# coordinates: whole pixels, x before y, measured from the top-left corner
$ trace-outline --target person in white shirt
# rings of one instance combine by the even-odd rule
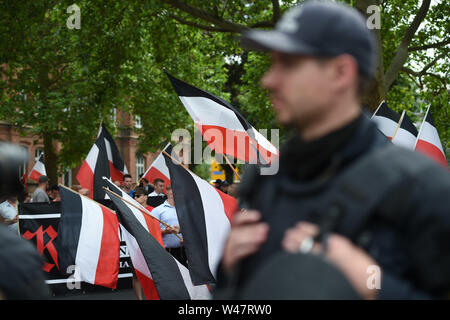
[[[187,266],[185,248],[184,250],[182,239],[182,235],[183,234],[179,233],[180,229],[177,215],[171,186],[167,186],[167,199],[164,203],[152,210],[152,215],[159,220],[169,225],[170,227],[160,224],[163,242],[165,247],[167,251],[173,255],[179,262],[186,266]]]
[[[10,197],[5,201],[0,204],[0,222],[8,226],[8,228],[16,233],[18,232],[18,216],[16,202],[17,198],[15,197]]]
[[[154,191],[148,195],[147,204],[153,207],[157,207],[162,204],[163,204],[167,197],[164,193],[164,180],[157,178],[154,181]]]

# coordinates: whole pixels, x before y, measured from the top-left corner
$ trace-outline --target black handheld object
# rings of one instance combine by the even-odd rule
[[[19,173],[19,169],[23,164],[28,162],[28,154],[26,150],[18,146],[7,143],[0,143],[0,197],[13,196],[17,196],[23,193],[24,187],[20,180]]]

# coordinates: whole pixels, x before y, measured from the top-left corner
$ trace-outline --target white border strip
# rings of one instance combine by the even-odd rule
[[[19,219],[44,219],[55,218],[59,218],[61,217],[61,213],[53,213],[49,214],[44,214],[26,215],[19,215]]]
[[[63,279],[45,280],[46,284],[59,284],[63,283],[74,282],[74,281],[74,279],[68,278],[67,279]],[[126,278],[131,277],[134,275],[131,273],[126,273],[122,274],[120,274],[119,273],[118,278]],[[75,281],[76,282],[83,282],[81,281]]]

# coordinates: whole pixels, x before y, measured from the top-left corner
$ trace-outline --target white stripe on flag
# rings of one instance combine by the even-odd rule
[[[152,277],[149,269],[141,250],[135,238],[121,225],[120,226],[125,243],[126,241],[127,248],[134,268],[147,277],[152,279]]]
[[[373,116],[373,120],[377,125],[378,129],[386,136],[390,138],[392,138],[397,126],[397,123],[388,118],[380,116]]]
[[[221,258],[224,245],[230,230],[230,224],[225,212],[224,206],[221,198],[216,189],[207,182],[196,175],[191,174],[191,175],[198,187],[202,201],[205,216],[205,220],[208,248],[208,260],[209,268],[214,277],[216,278],[216,271]]]
[[[99,152],[99,150],[96,144],[94,142],[94,144],[89,152],[85,161],[89,166],[94,174],[95,171],[95,168]]]
[[[104,139],[107,153],[108,160],[112,162],[113,162],[113,158],[112,154],[111,147],[109,140],[108,141],[105,137]]]
[[[396,145],[412,150],[414,149],[414,147],[416,140],[416,136],[415,136],[405,129],[399,128],[392,142]]]
[[[228,130],[234,130],[244,132],[246,131],[233,111],[217,103],[210,99],[203,97],[186,97],[180,96],[180,99],[185,106],[192,119],[197,123],[198,122],[203,125],[219,126],[227,129]]]
[[[429,122],[425,121],[422,125],[421,131],[419,135],[418,140],[422,140],[427,142],[437,147],[444,154],[443,148],[436,128],[429,123]]]
[[[207,286],[205,285],[194,286],[191,279],[188,269],[174,258],[173,257],[174,260],[177,264],[186,287],[192,300],[208,300],[212,298],[211,294],[209,291]]]
[[[82,217],[77,254],[75,260],[76,265],[78,266],[81,273],[80,276],[81,280],[94,284],[97,268],[97,266],[100,254],[103,229],[103,213],[101,207],[96,203],[80,197],[82,202]]]

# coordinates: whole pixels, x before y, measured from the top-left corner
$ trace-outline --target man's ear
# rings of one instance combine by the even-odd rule
[[[358,66],[357,62],[354,57],[348,54],[343,54],[333,59],[333,80],[334,86],[337,91],[347,90],[348,88],[353,86],[357,86],[358,80]]]

